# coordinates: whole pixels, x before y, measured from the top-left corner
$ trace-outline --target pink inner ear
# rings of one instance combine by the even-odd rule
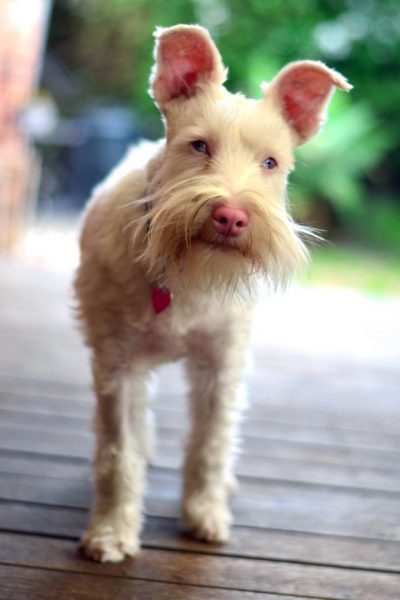
[[[332,82],[329,76],[325,72],[305,67],[296,69],[293,73],[289,74],[281,83],[281,94],[286,118],[290,121],[296,130],[301,136],[308,135],[319,123],[321,118],[321,114],[332,87]]]
[[[194,89],[199,80],[213,71],[214,65],[212,52],[209,46],[209,42],[198,35],[194,36],[185,32],[181,32],[162,41],[161,49],[162,71],[162,77],[164,85],[168,87],[167,94],[171,99],[181,95],[190,96],[194,93]]]

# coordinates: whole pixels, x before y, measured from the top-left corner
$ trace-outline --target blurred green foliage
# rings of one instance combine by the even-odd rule
[[[375,295],[400,294],[400,263],[397,258],[375,250],[354,247],[346,245],[337,247],[327,246],[312,249],[312,268],[299,278],[302,283],[334,286],[351,287],[359,289]]]
[[[292,181],[290,193],[296,214],[301,219],[346,237],[353,237],[400,251],[400,205],[398,192],[400,185],[400,89],[399,68],[400,46],[400,14],[398,0],[246,0],[135,0],[55,0],[52,26],[50,32],[50,45],[62,60],[81,77],[87,91],[97,96],[122,98],[129,103],[146,125],[150,135],[161,135],[160,119],[146,89],[152,61],[153,33],[155,26],[169,26],[180,22],[199,23],[209,28],[229,69],[228,87],[232,91],[241,91],[254,97],[260,97],[260,82],[271,78],[288,61],[304,58],[322,60],[345,75],[355,87],[350,95],[337,93],[331,106],[329,119],[323,133],[298,152],[298,166]]]
[[[295,182],[291,196],[297,200],[296,207],[299,216],[307,214],[307,199],[324,199],[332,202],[339,217],[345,222],[362,218],[367,192],[364,179],[393,146],[395,140],[392,132],[388,129],[382,128],[369,103],[364,100],[354,104],[346,99],[336,103],[331,109],[329,119],[325,126],[323,135],[319,135],[311,142],[298,150],[297,168],[292,179]]]

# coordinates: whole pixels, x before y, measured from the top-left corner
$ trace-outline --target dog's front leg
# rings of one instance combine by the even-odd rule
[[[232,519],[228,504],[228,497],[235,483],[232,469],[237,436],[237,426],[242,411],[244,395],[241,383],[244,349],[240,344],[235,344],[227,349],[222,342],[216,349],[212,340],[205,340],[190,356],[188,363],[189,376],[192,384],[191,401],[192,428],[187,441],[187,449],[184,472],[183,509],[183,526],[197,537],[212,542],[226,541],[229,537],[229,530]]]
[[[117,562],[128,556],[134,556],[139,548],[139,538],[142,516],[142,500],[145,484],[145,475],[147,452],[146,420],[147,408],[147,371],[139,368],[112,376],[105,376],[96,365],[94,371],[97,400],[96,425],[97,440],[96,459],[96,497],[89,526],[82,538],[82,546],[87,555],[102,562]]]

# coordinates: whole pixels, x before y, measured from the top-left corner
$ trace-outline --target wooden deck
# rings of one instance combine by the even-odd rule
[[[243,426],[243,450],[238,465],[241,488],[232,503],[236,520],[231,543],[215,547],[193,541],[179,533],[178,520],[181,448],[184,431],[184,382],[178,365],[162,369],[160,391],[155,403],[159,427],[159,444],[154,466],[150,469],[142,552],[138,558],[115,565],[99,565],[84,559],[77,551],[77,540],[86,522],[91,493],[90,462],[93,446],[90,423],[93,406],[87,355],[71,320],[68,297],[69,277],[2,263],[0,272],[0,598],[10,600],[101,600],[105,599],[176,600],[281,600],[293,598],[400,600],[400,302],[371,301],[358,310],[357,297],[338,297],[333,303],[339,311],[351,306],[351,315],[340,314],[341,331],[335,333],[331,310],[316,312],[329,296],[316,298],[312,291],[300,291],[298,299],[275,301],[278,316],[261,316],[254,343],[254,369],[248,380],[251,406]],[[284,315],[291,329],[281,331]]]

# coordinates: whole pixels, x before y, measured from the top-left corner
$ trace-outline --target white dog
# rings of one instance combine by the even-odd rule
[[[351,87],[341,75],[318,62],[304,61],[288,64],[269,85],[264,83],[262,100],[250,100],[239,94],[231,95],[223,85],[226,75],[221,58],[207,31],[200,27],[183,25],[156,31],[156,62],[151,79],[151,93],[165,119],[166,139],[136,147],[119,167],[96,189],[88,208],[81,238],[82,257],[75,283],[87,343],[91,348],[97,406],[96,503],[82,544],[88,556],[101,561],[116,561],[138,553],[148,447],[147,390],[150,371],[161,363],[186,357],[191,386],[191,431],[187,439],[183,493],[183,526],[206,541],[226,541],[232,519],[228,506],[229,483],[233,481],[232,461],[241,402],[241,381],[257,280],[265,279],[275,286],[285,284],[294,270],[303,264],[308,254],[299,236],[302,229],[291,220],[286,207],[286,182],[293,165],[293,149],[317,133],[335,86],[347,91]]]

